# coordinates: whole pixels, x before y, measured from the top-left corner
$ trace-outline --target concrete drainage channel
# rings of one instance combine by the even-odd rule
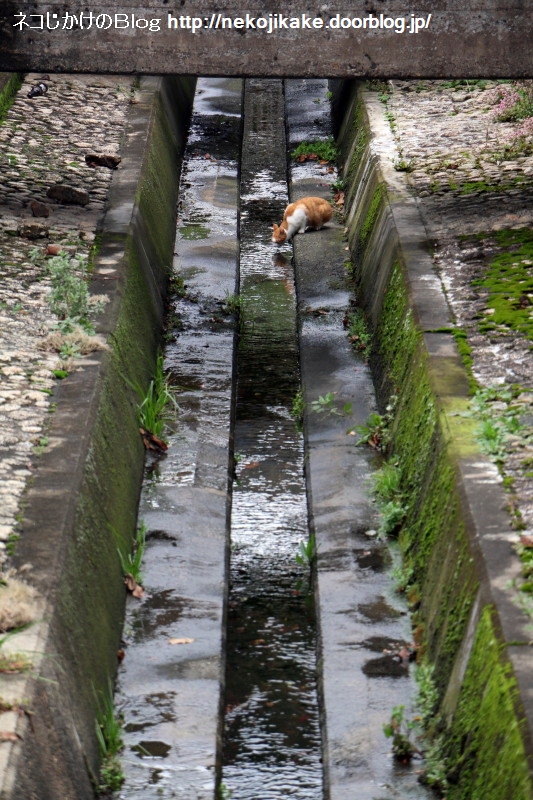
[[[439,696],[440,730],[451,800],[527,800],[531,795],[529,619],[513,598],[512,581],[518,576],[502,492],[461,417],[467,403],[466,377],[454,347],[448,310],[430,262],[421,223],[401,176],[386,165],[395,145],[376,100],[352,85],[333,88],[343,122],[338,138],[344,168],[347,234],[362,299],[374,332],[375,373],[383,407],[391,391],[398,400],[390,437],[394,463],[402,466],[406,521],[400,539],[410,569],[402,572],[418,622],[414,634],[390,579],[391,554],[379,537],[366,482],[378,463],[370,449],[356,448],[345,430],[366,420],[376,405],[368,367],[353,354],[342,324],[351,300],[344,262],[349,258],[341,224],[296,237],[293,250],[270,245],[269,223],[280,218],[286,201],[282,115],[284,90],[288,146],[329,133],[325,81],[245,82],[234,80],[200,80],[181,184],[174,285],[184,289],[171,298],[165,363],[178,390],[180,410],[167,455],[147,458],[139,517],[147,529],[143,601],[129,599],[115,706],[124,715],[123,798],[177,797],[204,800],[233,793],[234,798],[323,797],[329,800],[426,797],[413,771],[395,763],[382,728],[396,705],[410,707],[409,645],[416,634],[420,657],[432,661]],[[95,732],[96,695],[114,672],[123,592],[112,526],[126,542],[131,534],[142,447],[135,422],[134,395],[122,375],[146,382],[155,349],[168,242],[181,134],[171,124],[169,84],[159,96],[147,81],[129,141],[136,143],[124,164],[142,163],[142,172],[120,172],[96,269],[99,283],[119,277],[102,329],[114,348],[65,381],[63,400],[85,398],[91,428],[78,457],[68,402],[59,405],[51,427],[54,451],[43,458],[29,501],[17,565],[31,559],[49,606],[43,627],[44,657],[29,697],[33,716],[15,721],[22,740],[8,746],[5,798],[91,798],[98,760]],[[291,165],[290,196],[330,195],[331,173],[315,164]],[[292,428],[289,401],[298,384],[294,345],[298,339],[303,393],[307,522],[301,475],[302,442]],[[313,566],[316,630],[311,604],[300,603],[310,574],[292,559],[310,534],[317,545]],[[67,476],[72,487],[60,531],[55,508]],[[125,229],[136,185],[141,187],[130,236]],[[250,667],[251,683],[240,687],[239,671]],[[289,355],[287,378],[273,370]],[[239,296],[238,267],[240,239],[243,267]],[[240,141],[244,131],[244,160],[239,174]],[[278,605],[290,610],[287,618],[276,617]],[[262,657],[275,670],[263,676]],[[177,107],[187,106],[187,85]],[[311,656],[317,640],[316,677]]]
[[[139,515],[148,532],[143,568],[147,598],[129,600],[125,630],[126,655],[119,671],[116,707],[124,717],[123,798],[213,798],[216,793],[242,800],[293,797],[303,800],[390,797],[426,797],[413,772],[396,768],[382,729],[394,706],[408,702],[412,688],[408,666],[392,656],[410,643],[409,617],[391,588],[388,547],[375,538],[376,519],[368,498],[368,480],[377,460],[346,436],[348,426],[363,422],[376,407],[368,367],[354,355],[341,323],[351,298],[345,275],[344,237],[339,223],[295,239],[299,336],[290,245],[280,249],[270,242],[270,222],[280,219],[287,201],[284,108],[290,142],[327,136],[330,124],[325,81],[287,83],[272,81],[245,81],[242,124],[240,83],[234,80],[199,80],[182,175],[175,267],[186,288],[172,299],[165,359],[172,383],[178,387],[180,412],[167,455],[148,459]],[[291,199],[314,193],[330,198],[331,173],[315,164],[294,167],[290,183]],[[298,547],[312,536],[316,542],[316,631],[308,565],[297,566]],[[298,339],[305,406],[306,467],[304,471],[303,440],[291,418],[291,406],[299,390]],[[336,409],[351,403],[354,415],[312,413],[311,403],[334,392]],[[244,124],[241,168],[240,291],[237,301],[240,126]],[[235,444],[233,441],[233,385],[237,384]],[[233,513],[230,517],[233,472]]]

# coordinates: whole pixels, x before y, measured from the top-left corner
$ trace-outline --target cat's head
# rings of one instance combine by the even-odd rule
[[[272,242],[280,244],[286,241],[287,233],[286,229],[280,226],[273,224]]]

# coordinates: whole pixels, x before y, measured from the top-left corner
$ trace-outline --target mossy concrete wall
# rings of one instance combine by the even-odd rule
[[[522,608],[512,585],[521,568],[512,547],[511,521],[507,513],[505,496],[496,469],[480,452],[472,434],[472,420],[462,412],[467,409],[469,382],[455,346],[452,321],[438,277],[434,272],[423,225],[403,174],[394,170],[395,143],[376,93],[370,92],[351,82],[333,86],[343,176],[346,180],[345,213],[357,294],[374,334],[373,373],[383,407],[392,395],[396,404],[389,455],[399,467],[408,514],[399,536],[404,562],[404,582],[413,611],[414,635],[420,657],[431,661],[440,695],[439,713],[449,783],[448,800],[525,800],[533,795],[532,770],[533,692],[528,650],[531,620]]]
[[[116,670],[126,593],[117,552],[117,538],[129,548],[134,530],[145,453],[136,421],[137,398],[130,384],[146,387],[153,372],[163,313],[166,282],[173,255],[179,167],[194,91],[193,80],[143,78],[137,103],[130,108],[120,170],[114,176],[91,289],[110,298],[97,330],[106,337],[110,350],[86,357],[59,387],[48,433],[49,444],[27,494],[15,565],[32,564],[31,577],[45,605],[44,621],[36,629],[33,676],[28,681],[25,699],[33,714],[20,720],[21,742],[12,748],[1,790],[2,800],[59,800],[93,798],[99,758],[95,729],[99,693],[108,691]]]

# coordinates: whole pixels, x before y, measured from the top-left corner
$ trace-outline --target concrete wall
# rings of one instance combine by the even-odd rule
[[[520,564],[508,542],[511,529],[505,498],[495,467],[480,452],[472,434],[472,421],[461,415],[468,403],[468,379],[455,347],[450,313],[430,258],[426,236],[413,196],[408,192],[404,174],[393,170],[394,143],[377,95],[353,84],[336,84],[334,97],[346,187],[345,212],[357,291],[375,335],[372,365],[383,408],[392,395],[396,405],[389,456],[400,468],[402,493],[409,512],[399,536],[404,559],[405,587],[412,609],[419,656],[433,664],[440,698],[431,733],[441,737],[442,752],[447,760],[449,800],[531,798],[533,708],[527,650],[530,620],[519,604],[511,583],[520,573]]]
[[[437,3],[415,0],[406,5],[363,2],[312,4],[289,0],[280,5],[256,0],[228,0],[216,4],[209,0],[157,4],[136,0],[126,0],[118,5],[96,0],[89,6],[94,18],[85,18],[83,28],[72,18],[90,10],[83,0],[73,0],[68,5],[69,20],[64,4],[45,0],[4,0],[0,20],[0,70],[67,72],[93,72],[96,64],[101,72],[306,77],[479,77],[480,73],[503,77],[533,76],[533,55],[530,45],[533,33],[533,20],[525,0],[441,0]],[[123,15],[116,23],[115,10]]]
[[[27,495],[21,537],[14,566],[33,563],[32,581],[46,602],[44,620],[37,628],[35,675],[28,681],[25,697],[34,714],[19,719],[20,743],[13,747],[3,779],[1,798],[82,800],[92,798],[99,762],[95,728],[99,692],[108,690],[116,669],[125,600],[116,536],[126,544],[132,540],[145,453],[136,422],[136,396],[128,383],[146,386],[153,370],[162,317],[166,278],[172,259],[180,159],[187,128],[194,84],[190,79],[151,79],[142,80],[137,104],[131,106],[125,142],[121,152],[123,167],[114,175],[101,245],[95,264],[93,290],[104,286],[110,299],[97,330],[108,338],[110,349],[85,360],[83,369],[73,372],[61,387],[49,430],[49,446]]]

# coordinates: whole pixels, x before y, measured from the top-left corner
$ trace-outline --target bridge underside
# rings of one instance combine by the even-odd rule
[[[445,0],[429,3],[425,0],[392,1],[344,0],[344,7],[331,0],[311,4],[306,0],[284,0],[283,4],[272,0],[227,0],[218,4],[211,0],[122,0],[72,0],[60,3],[43,0],[3,0],[0,21],[0,71],[82,72],[232,76],[401,77],[533,77],[533,20],[526,0]]]

